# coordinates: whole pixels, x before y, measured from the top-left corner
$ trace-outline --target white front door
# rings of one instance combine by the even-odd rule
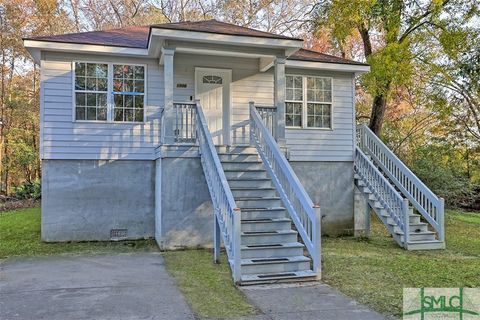
[[[215,145],[230,144],[229,132],[230,128],[230,94],[231,70],[224,69],[202,68],[195,68],[195,97],[199,100],[205,115],[208,127],[213,137]]]

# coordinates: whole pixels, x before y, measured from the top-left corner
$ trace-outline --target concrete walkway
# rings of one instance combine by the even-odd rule
[[[158,320],[195,319],[171,277],[167,273],[160,253],[139,253],[119,254],[110,254],[40,257],[36,258],[19,258],[9,259],[0,264],[0,320],[30,319],[69,320],[126,320],[141,319]]]
[[[242,318],[242,320],[288,320],[292,319],[303,320],[384,320],[383,316],[366,308],[366,307],[343,295],[326,284],[316,283],[305,283],[301,284],[285,284],[242,287],[242,291],[245,293],[249,300],[261,310],[263,314],[259,316],[246,318]]]

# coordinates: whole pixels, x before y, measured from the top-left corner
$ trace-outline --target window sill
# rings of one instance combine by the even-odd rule
[[[332,128],[326,128],[308,127],[290,127],[286,126],[285,129],[290,130],[310,130],[327,131],[334,131],[334,129]]]
[[[73,123],[90,123],[95,124],[93,123],[110,124],[144,124],[148,122],[144,121],[142,122],[122,121],[113,121],[87,120],[74,120]]]

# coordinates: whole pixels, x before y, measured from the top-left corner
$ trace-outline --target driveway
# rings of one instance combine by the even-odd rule
[[[103,254],[18,258],[9,259],[0,264],[0,320],[33,319],[64,320],[82,320],[91,319],[106,320],[110,319],[121,320],[153,319],[157,320],[194,319],[193,315],[171,277],[167,273],[160,253],[132,253]]]

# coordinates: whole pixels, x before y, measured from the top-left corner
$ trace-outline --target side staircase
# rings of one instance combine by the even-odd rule
[[[444,227],[444,200],[438,197],[429,189],[393,153],[366,125],[358,127],[357,134],[358,141],[355,153],[355,183],[357,187],[364,195],[369,205],[384,224],[395,241],[401,246],[408,250],[429,250],[445,248]]]
[[[305,246],[300,242],[298,233],[292,226],[292,222],[269,176],[256,148],[252,147],[234,147],[220,146],[217,150],[221,163],[236,203],[241,212],[241,284],[247,284],[285,281],[315,280],[316,276],[311,267],[311,259],[304,254]]]

